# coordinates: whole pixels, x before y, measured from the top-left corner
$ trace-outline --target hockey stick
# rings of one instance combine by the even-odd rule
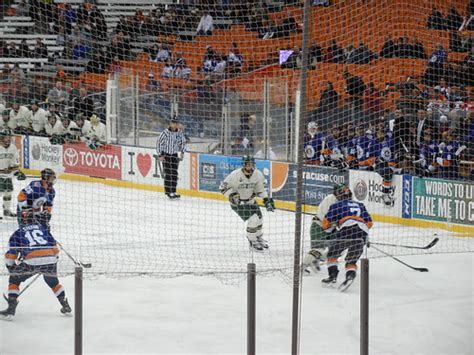
[[[21,296],[37,279],[41,276],[41,274],[37,274],[24,288],[20,291],[17,297],[17,298]],[[3,296],[4,298],[8,303],[8,297],[7,297],[4,292]]]
[[[384,243],[374,242],[370,242],[370,245],[391,246],[394,247],[399,247],[411,249],[420,249],[424,250],[429,249],[436,245],[440,238],[436,237],[430,243],[425,246],[420,247],[418,246],[401,245],[397,244]]]
[[[76,266],[81,266],[84,268],[91,268],[92,266],[92,264],[90,263],[84,263],[76,261],[69,252],[66,251],[60,242],[56,241],[57,244],[61,249],[73,262]]]
[[[375,249],[385,255],[406,266],[416,271],[424,272],[428,272],[429,271],[427,268],[421,267],[423,268],[414,267],[401,260],[390,254],[374,246],[371,246]]]
[[[164,178],[162,163],[161,161],[158,161],[158,165],[161,177],[162,178]]]

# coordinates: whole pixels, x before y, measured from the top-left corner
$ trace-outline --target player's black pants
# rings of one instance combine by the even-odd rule
[[[20,284],[33,276],[37,274],[42,274],[45,282],[53,291],[59,299],[64,298],[66,292],[62,291],[62,287],[59,283],[59,280],[57,276],[57,264],[52,264],[37,266],[33,266],[23,263],[10,269],[9,286],[9,297],[17,298]]]
[[[178,178],[178,171],[179,161],[178,154],[165,154],[163,162],[164,185],[165,193],[176,193],[176,189]]]
[[[391,192],[391,188],[392,180],[394,174],[393,170],[387,162],[383,161],[378,163],[375,170],[381,176],[383,180],[383,193],[389,193]]]
[[[345,258],[346,264],[346,269],[356,269],[356,264],[361,255],[362,255],[367,236],[366,232],[361,229],[356,225],[352,226],[343,228],[340,230],[335,232],[329,245],[329,249],[327,254],[328,266],[328,270],[330,274],[337,275],[338,271],[337,264],[337,260],[346,249],[347,253]]]

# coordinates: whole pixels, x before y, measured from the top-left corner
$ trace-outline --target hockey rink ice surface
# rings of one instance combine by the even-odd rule
[[[55,186],[57,194],[53,211],[52,232],[68,251],[83,262],[91,262],[93,267],[85,271],[84,292],[84,354],[246,354],[246,285],[244,273],[248,262],[253,260],[262,275],[257,275],[257,354],[289,354],[291,350],[291,312],[294,217],[292,213],[277,211],[273,214],[264,211],[264,237],[270,242],[270,250],[256,255],[249,252],[244,225],[226,203],[182,196],[181,201],[167,201],[162,193],[59,180]],[[370,271],[370,354],[474,354],[474,330],[473,255],[468,253],[448,253],[399,256],[402,260],[415,266],[429,268],[429,273],[416,272],[369,249]],[[321,287],[320,280],[327,275],[324,265],[320,273],[303,278],[301,313],[301,354],[359,354],[359,277],[346,293]],[[40,279],[22,295],[13,322],[0,321],[0,355],[73,354],[74,318],[60,315],[59,304],[44,281]],[[473,248],[474,239],[457,237],[440,230],[415,228],[376,223],[369,237],[372,241],[425,245],[437,235],[441,240],[431,251],[454,252]],[[60,258],[60,278],[72,307],[74,303],[73,265],[62,252]],[[4,254],[9,235],[16,229],[16,220],[2,220],[0,224],[0,252]],[[8,279],[5,267],[0,266],[0,288],[6,293]],[[310,217],[304,216],[305,248],[309,247]],[[15,183],[15,194],[27,184],[28,180]],[[402,249],[386,248],[387,252],[400,254]],[[0,309],[6,308],[6,301],[0,300]]]

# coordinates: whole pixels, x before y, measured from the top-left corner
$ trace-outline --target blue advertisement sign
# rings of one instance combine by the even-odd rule
[[[348,171],[342,171],[335,168],[310,165],[303,165],[303,203],[310,205],[319,205],[322,200],[329,194],[333,192],[333,188],[335,184],[342,183],[349,184],[349,178]],[[285,184],[276,191],[273,192],[273,198],[281,200],[294,202],[296,199],[296,188],[297,172],[295,164],[288,164],[288,169],[286,179],[279,178],[279,180],[285,180]]]
[[[228,175],[234,170],[242,167],[242,157],[234,157],[206,154],[199,154],[199,190],[217,192],[221,183],[225,178]],[[269,185],[270,179],[270,162],[266,160],[256,160],[256,168],[262,172],[267,179],[267,185]]]
[[[411,218],[412,216],[412,210],[411,212],[412,206],[412,176],[408,175],[403,175],[402,198],[402,217],[405,218]]]

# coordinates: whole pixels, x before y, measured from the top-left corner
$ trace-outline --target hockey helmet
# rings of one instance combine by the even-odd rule
[[[338,200],[349,199],[353,198],[352,197],[352,193],[350,189],[347,185],[343,183],[338,183],[340,184],[336,184],[333,188],[333,193]]]
[[[249,174],[250,175],[254,172],[255,168],[255,158],[252,156],[246,155],[242,157],[242,164],[244,172]]]
[[[41,171],[41,180],[47,182],[45,183],[49,186],[47,187],[52,187],[56,181],[56,176],[55,172],[51,169],[50,168],[46,168]]]

